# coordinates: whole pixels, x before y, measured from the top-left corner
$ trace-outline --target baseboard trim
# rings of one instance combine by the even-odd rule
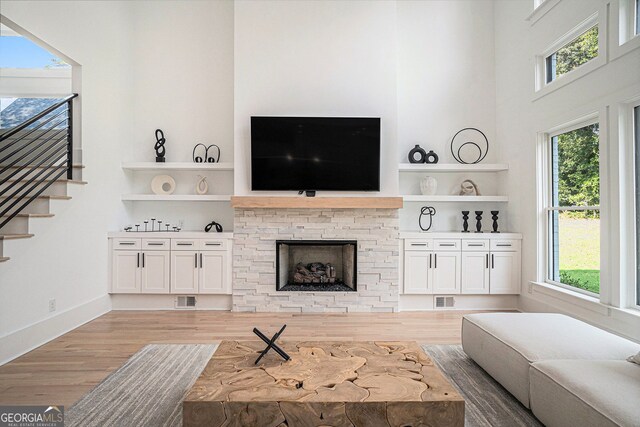
[[[105,295],[66,310],[21,329],[0,337],[0,366],[9,362],[90,321],[111,311],[111,303],[109,295]]]

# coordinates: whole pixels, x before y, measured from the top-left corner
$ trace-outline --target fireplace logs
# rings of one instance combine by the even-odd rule
[[[293,276],[293,282],[297,284],[310,283],[335,283],[337,279],[335,276],[336,272],[335,267],[328,263],[326,264],[316,262],[305,265],[299,262],[296,266],[296,270]]]

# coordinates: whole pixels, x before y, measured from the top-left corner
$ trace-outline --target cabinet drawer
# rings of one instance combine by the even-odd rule
[[[495,252],[504,251],[516,251],[520,250],[521,240],[505,239],[496,239],[491,241],[490,246],[490,250]]]
[[[198,249],[207,251],[210,250],[226,250],[230,241],[223,239],[202,239],[199,243],[199,247]]]
[[[432,250],[433,246],[433,240],[411,239],[405,239],[404,247],[405,251],[419,251]]]
[[[462,251],[488,251],[490,247],[489,240],[483,239],[462,239]]]
[[[113,238],[113,249],[118,250],[137,250],[141,249],[141,239],[131,238],[133,239],[121,238]]]
[[[436,239],[433,246],[435,251],[460,251],[461,240],[455,239]]]
[[[142,239],[142,250],[169,250],[170,246],[170,239]]]
[[[199,240],[197,239],[171,239],[171,250],[198,250]]]

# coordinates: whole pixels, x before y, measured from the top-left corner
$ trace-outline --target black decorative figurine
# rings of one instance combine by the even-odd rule
[[[469,232],[468,228],[469,226],[468,222],[469,216],[470,211],[462,211],[463,223],[463,233],[467,233]]]
[[[415,145],[415,146],[409,153],[408,158],[410,163],[424,163],[425,161],[426,154],[425,150],[420,147],[419,145]]]
[[[483,211],[475,211],[477,223],[476,221],[476,233],[482,233],[482,225],[481,223]]]
[[[432,150],[431,150],[426,154],[425,159],[425,163],[430,164],[434,164],[438,163],[439,159],[438,155]]]
[[[419,225],[422,231],[427,231],[431,228],[433,219],[433,217],[436,213],[436,212],[435,208],[428,206],[421,208],[421,212],[419,218]],[[427,228],[423,227],[422,222],[422,217],[426,215],[430,216],[429,217],[429,224]]]
[[[492,225],[493,229],[492,233],[500,233],[500,231],[498,231],[498,217],[499,211],[491,211],[493,223]]]
[[[268,351],[273,348],[273,350],[277,353],[286,361],[290,360],[290,356],[275,343],[286,327],[286,324],[270,339],[266,336],[260,331],[256,328],[252,329],[254,333],[267,344],[267,347],[261,352],[259,357],[256,360],[254,364],[257,364]]]
[[[165,155],[166,151],[164,146],[166,141],[162,130],[157,128],[155,132],[156,142],[154,148],[156,152],[156,162],[165,162]]]
[[[223,229],[222,225],[214,221],[211,222],[205,226],[205,232],[209,232],[211,229],[215,227],[215,231],[218,232],[222,232],[223,230]]]

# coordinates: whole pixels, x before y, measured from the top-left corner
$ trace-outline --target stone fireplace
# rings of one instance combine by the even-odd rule
[[[289,240],[285,241],[277,240],[276,245],[276,290],[281,291],[320,292],[349,292],[357,290],[357,241],[327,240]]]
[[[376,208],[282,208],[236,207],[234,211],[233,284],[233,311],[274,312],[393,312],[398,310],[399,255],[398,228],[398,209]],[[352,289],[339,291],[303,290],[280,291],[284,272],[278,267],[279,259],[286,256],[276,246],[277,241],[309,242],[313,241],[326,243],[329,248],[334,241],[353,242],[355,271]],[[291,268],[302,262],[304,268],[313,263],[328,264],[336,269],[335,276],[347,284],[344,273],[338,273],[338,263],[344,270],[344,259],[301,259],[295,262],[295,256],[286,269],[289,277]]]

